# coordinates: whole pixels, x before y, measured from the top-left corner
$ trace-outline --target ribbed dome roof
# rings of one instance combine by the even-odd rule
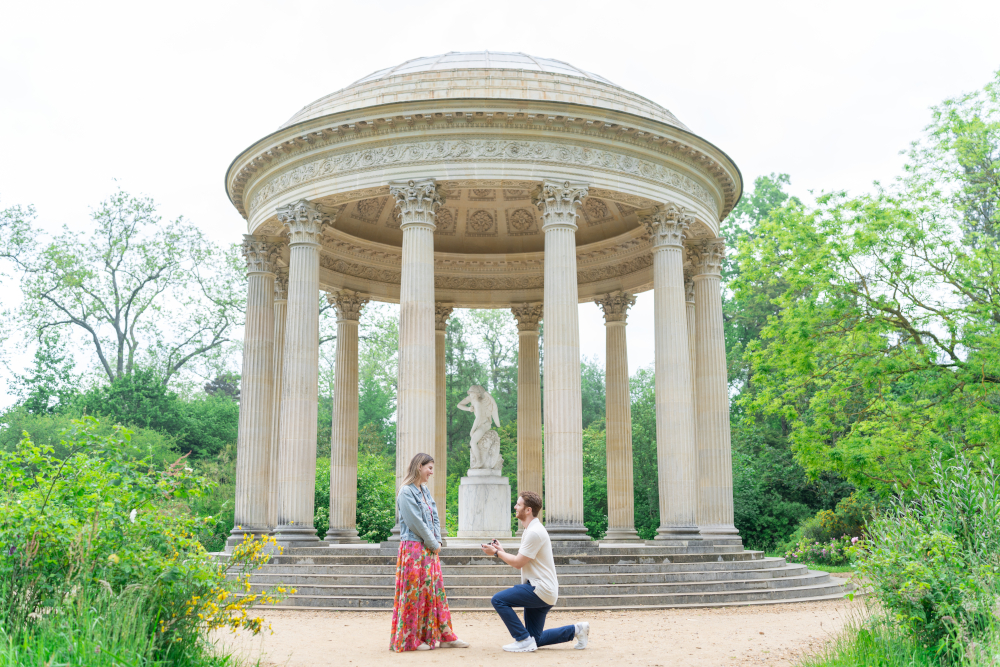
[[[454,99],[526,100],[571,103],[625,112],[666,123],[682,129],[688,129],[669,110],[635,93],[625,90],[607,79],[559,60],[535,57],[524,53],[480,51],[476,52],[451,52],[440,55],[411,59],[399,65],[379,70],[304,107],[285,123],[282,128],[331,114],[391,103]],[[502,76],[493,76],[488,70],[502,72]]]
[[[393,76],[438,70],[465,69],[514,69],[555,73],[586,78],[610,85],[615,85],[604,77],[582,70],[568,63],[555,59],[535,57],[521,52],[498,52],[482,51],[480,52],[450,52],[442,55],[414,58],[396,66],[377,71],[355,82],[352,86]]]

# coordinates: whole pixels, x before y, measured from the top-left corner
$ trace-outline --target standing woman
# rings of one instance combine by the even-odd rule
[[[434,460],[429,454],[417,453],[411,461],[397,497],[397,515],[400,527],[400,545],[397,561],[395,595],[390,649],[395,652],[440,648],[467,648],[469,644],[458,639],[452,630],[450,614],[445,593],[439,558],[441,539],[440,523],[435,503],[427,484],[434,471]]]

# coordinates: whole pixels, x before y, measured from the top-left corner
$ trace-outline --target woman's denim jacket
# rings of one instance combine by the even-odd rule
[[[425,484],[420,489],[414,484],[410,484],[401,488],[397,498],[397,516],[400,527],[400,541],[419,541],[432,551],[440,548],[441,538],[440,524],[435,502],[431,493]]]

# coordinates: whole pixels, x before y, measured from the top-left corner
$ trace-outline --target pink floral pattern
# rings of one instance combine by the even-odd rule
[[[440,641],[453,641],[458,639],[452,630],[451,621],[441,570],[439,557],[426,548],[422,542],[404,541],[400,543],[397,561],[395,594],[390,649],[395,652],[413,651],[422,643],[426,643],[433,650]]]

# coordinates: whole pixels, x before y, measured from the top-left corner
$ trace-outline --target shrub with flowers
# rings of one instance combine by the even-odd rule
[[[832,539],[825,543],[820,542],[803,537],[795,547],[785,553],[785,559],[789,562],[803,562],[834,566],[849,565],[852,559],[852,553],[851,548],[860,542],[858,537],[845,536],[837,539]]]
[[[249,574],[269,559],[273,539],[245,539],[225,564],[209,555],[197,538],[207,519],[187,514],[184,503],[212,488],[212,482],[197,475],[182,458],[165,468],[128,456],[130,431],[117,427],[111,435],[99,434],[96,420],[85,417],[62,435],[63,458],[56,458],[52,447],[35,445],[27,434],[14,451],[0,453],[0,639],[23,643],[46,626],[64,625],[86,606],[111,609],[116,605],[131,608],[144,659],[169,659],[195,646],[208,630],[224,627],[260,632],[263,621],[249,614],[254,604],[278,601],[281,591],[248,594]]]

